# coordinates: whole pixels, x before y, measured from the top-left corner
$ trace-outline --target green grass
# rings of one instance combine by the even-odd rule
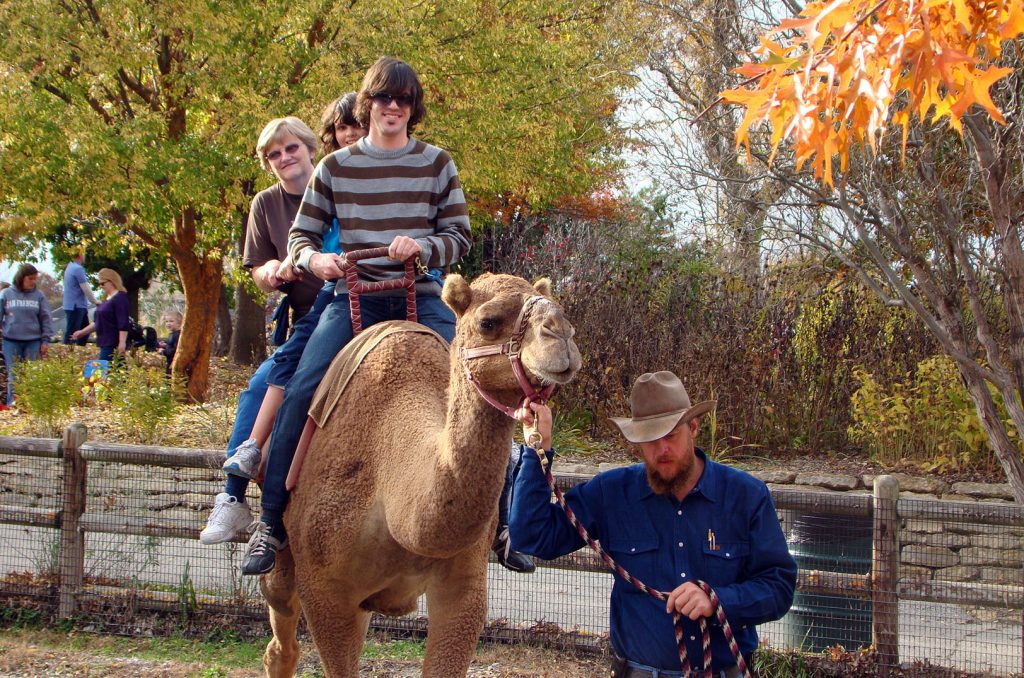
[[[25,615],[17,619],[7,619],[15,624],[0,630],[0,644],[14,644],[26,642],[53,650],[73,651],[108,658],[121,658],[130,657],[153,662],[172,661],[185,664],[194,663],[205,666],[201,671],[187,674],[186,678],[222,678],[234,669],[258,670],[269,638],[250,640],[240,640],[228,636],[221,640],[203,640],[178,637],[158,638],[130,638],[77,632],[73,629],[54,629],[44,626],[41,616]],[[367,639],[362,656],[368,659],[418,660],[423,658],[425,651],[425,640],[401,640],[383,641],[372,638]],[[302,672],[301,678],[317,678],[323,674],[318,670]],[[303,655],[311,649],[310,644],[304,643]]]
[[[422,659],[425,654],[425,640],[405,640],[379,641],[368,638],[362,649],[361,657],[369,659],[388,659],[403,660]]]

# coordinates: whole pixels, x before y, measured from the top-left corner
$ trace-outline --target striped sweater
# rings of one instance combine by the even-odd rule
[[[336,217],[340,227],[340,245],[345,252],[389,245],[396,236],[403,235],[415,239],[422,248],[420,259],[428,268],[443,268],[456,262],[469,251],[471,235],[467,207],[454,162],[445,151],[412,138],[404,148],[395,150],[378,149],[365,138],[328,156],[316,166],[289,234],[288,250],[295,265],[308,272],[310,256],[323,250],[323,237]],[[361,261],[362,277],[368,280],[380,280],[401,276],[404,265],[385,257]],[[440,284],[421,275],[417,282],[417,293],[440,295]],[[346,288],[339,284],[339,293]]]

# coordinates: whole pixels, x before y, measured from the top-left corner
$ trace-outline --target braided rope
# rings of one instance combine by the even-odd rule
[[[605,552],[598,540],[592,538],[568,505],[561,490],[557,488],[544,450],[528,441],[528,443],[538,456],[548,484],[561,508],[580,536],[611,570],[642,592],[661,601],[667,601],[668,593],[649,587],[640,580],[634,577]],[[710,585],[703,581],[699,580],[695,582],[708,596],[713,608],[713,612],[721,627],[729,648],[736,660],[738,669],[745,678],[753,678],[735,639],[734,633],[727,619],[719,598]],[[696,672],[692,669],[686,648],[683,628],[684,618],[678,613],[673,613],[673,620],[676,642],[684,676],[688,676]],[[703,667],[699,673],[706,678],[712,678],[712,655],[710,641],[710,632],[705,618],[701,618],[698,622],[702,635]]]

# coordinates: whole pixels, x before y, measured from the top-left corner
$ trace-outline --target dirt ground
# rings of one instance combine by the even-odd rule
[[[258,664],[251,668],[215,669],[198,662],[147,659],[110,653],[103,648],[75,649],[71,647],[54,647],[50,643],[38,644],[25,637],[5,637],[0,640],[0,678],[106,678],[123,676],[134,678],[255,678],[264,675]],[[590,678],[605,675],[607,668],[602,660],[578,658],[562,653],[530,647],[488,646],[479,650],[468,674],[468,678]],[[360,676],[364,678],[411,678],[420,675],[420,660],[364,659],[361,663]],[[315,653],[309,646],[303,648],[303,656],[296,674],[301,678],[312,678],[322,676]]]

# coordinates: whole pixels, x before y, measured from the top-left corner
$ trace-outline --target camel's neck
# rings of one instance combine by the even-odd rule
[[[469,382],[457,357],[457,348],[453,347],[445,426],[438,437],[438,453],[433,474],[424,474],[427,479],[423,486],[409,489],[410,508],[417,514],[415,534],[395,535],[411,549],[423,555],[446,555],[458,552],[477,542],[489,527],[497,509],[509,457],[515,422],[486,402]]]

